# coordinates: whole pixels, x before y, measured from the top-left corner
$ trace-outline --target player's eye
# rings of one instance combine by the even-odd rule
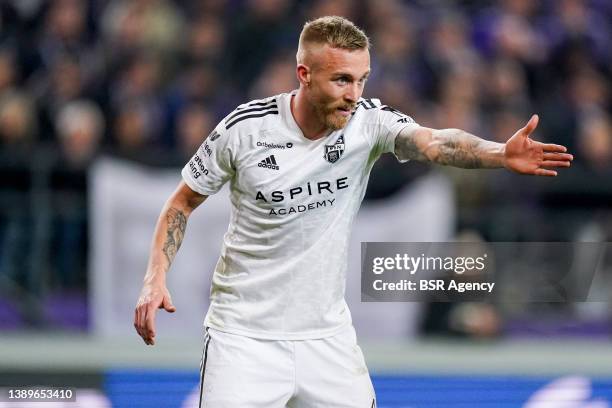
[[[348,78],[344,77],[340,77],[335,80],[339,85],[346,85],[350,82]]]

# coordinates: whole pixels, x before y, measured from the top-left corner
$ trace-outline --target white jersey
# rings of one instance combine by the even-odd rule
[[[210,298],[210,307],[205,319],[205,325],[222,331],[258,338],[282,340],[312,339],[334,336],[352,321],[344,298],[348,243],[352,224],[364,195],[372,166],[382,153],[394,151],[394,140],[399,131],[408,126],[418,126],[412,119],[374,99],[361,99],[346,127],[314,142],[304,137],[290,110],[291,94],[286,93],[242,105],[226,117],[207,138],[182,171],[183,180],[193,190],[204,195],[216,194],[226,182],[230,182],[232,208],[229,227],[225,235],[221,253],[213,275]]]

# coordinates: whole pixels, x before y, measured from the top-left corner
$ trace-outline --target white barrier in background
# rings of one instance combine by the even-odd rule
[[[93,334],[103,336],[136,336],[133,326],[133,315],[135,304],[142,285],[151,240],[156,220],[163,205],[180,180],[180,170],[162,170],[113,159],[101,159],[94,165],[90,175],[90,236],[89,301]],[[418,303],[360,303],[360,241],[445,241],[451,236],[454,223],[454,202],[450,183],[441,175],[428,175],[390,199],[372,204],[364,204],[356,219],[351,242],[346,296],[358,334],[362,337],[396,339],[412,335],[417,321]],[[164,312],[158,313],[157,324],[158,336],[182,337],[200,335],[203,318],[207,308],[211,273],[217,260],[223,236],[227,228],[230,204],[227,188],[209,199],[192,214],[182,246],[168,275],[167,281],[177,312],[171,315]]]

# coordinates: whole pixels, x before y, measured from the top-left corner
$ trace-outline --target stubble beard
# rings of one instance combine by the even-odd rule
[[[351,116],[340,116],[337,112],[338,105],[320,104],[315,104],[315,110],[317,115],[319,119],[325,126],[327,128],[333,131],[336,131],[344,128],[348,122]]]

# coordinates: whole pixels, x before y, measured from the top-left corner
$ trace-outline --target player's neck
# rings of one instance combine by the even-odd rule
[[[321,123],[313,107],[306,99],[301,89],[299,89],[296,95],[291,97],[291,112],[295,121],[305,137],[311,140],[316,140],[325,137],[331,133],[330,129],[326,127],[324,123]]]

